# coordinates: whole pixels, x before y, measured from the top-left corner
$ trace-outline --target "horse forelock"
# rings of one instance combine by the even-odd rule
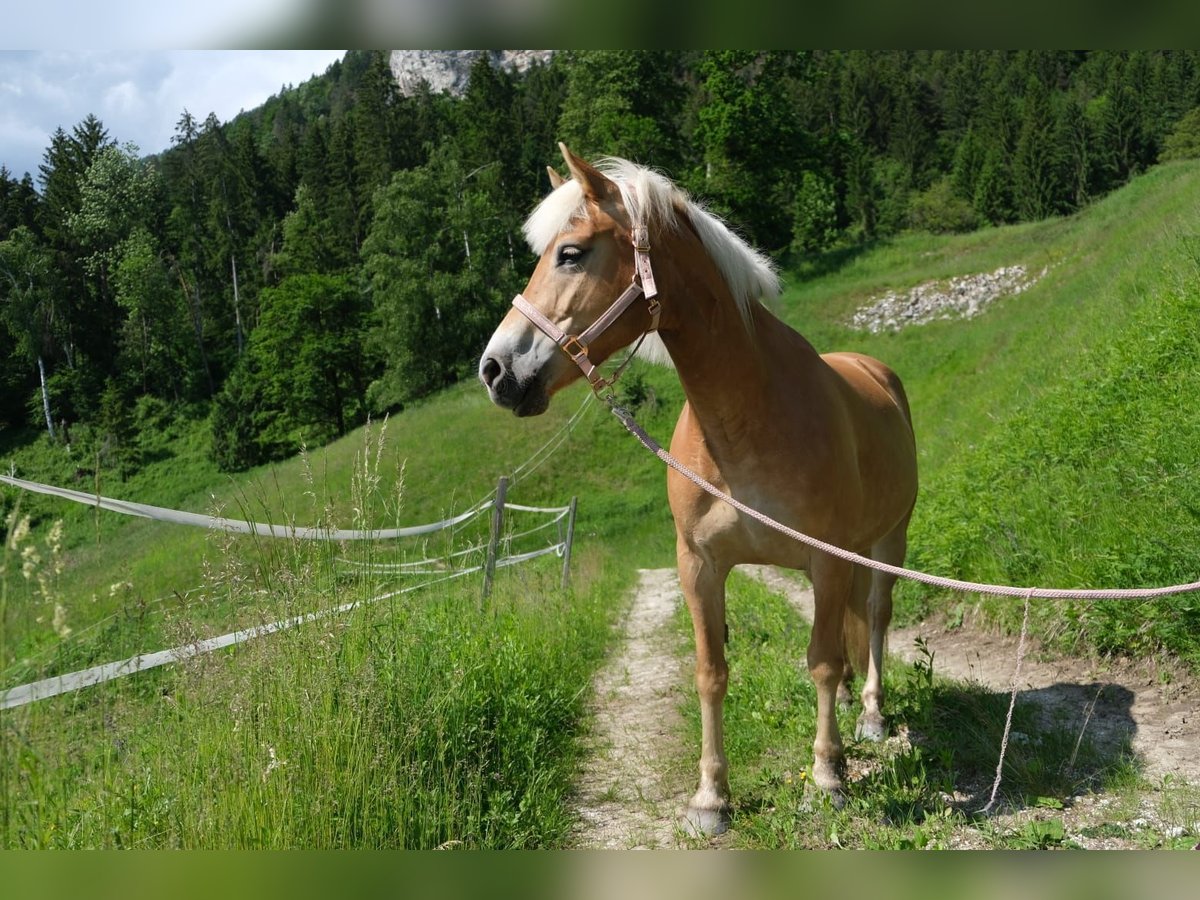
[[[680,214],[686,216],[727,285],[747,327],[751,326],[753,304],[778,295],[780,283],[774,266],[766,255],[756,250],[730,229],[722,219],[707,210],[660,172],[619,158],[604,158],[597,163],[597,168],[617,185],[632,223],[647,226],[653,248],[656,234],[678,230]],[[589,215],[582,188],[576,180],[570,179],[549,194],[538,206],[524,224],[523,232],[531,249],[541,257],[560,234]],[[641,354],[660,358],[666,353]]]

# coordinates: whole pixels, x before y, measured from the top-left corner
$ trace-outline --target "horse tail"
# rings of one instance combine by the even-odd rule
[[[889,372],[888,387],[901,411],[911,431],[913,427],[911,411],[907,394],[901,381],[897,375],[893,372]]]
[[[846,662],[853,671],[859,674],[865,674],[868,668],[870,639],[870,624],[868,604],[871,582],[871,571],[863,566],[854,565],[853,587],[843,622],[843,631]]]

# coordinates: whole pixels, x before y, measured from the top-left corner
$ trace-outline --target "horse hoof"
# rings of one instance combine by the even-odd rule
[[[729,829],[731,822],[731,817],[728,807],[723,807],[715,810],[698,808],[690,805],[680,818],[679,823],[680,828],[687,836],[695,838],[707,838],[719,836]]]
[[[861,715],[856,724],[855,735],[857,739],[872,742],[882,742],[886,737],[886,727],[882,716],[871,716]]]

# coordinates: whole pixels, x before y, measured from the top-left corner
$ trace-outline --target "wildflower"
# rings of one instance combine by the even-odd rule
[[[59,637],[64,639],[70,634],[72,630],[66,623],[66,608],[60,603],[55,603],[54,614],[52,622],[52,627]]]
[[[61,519],[54,522],[46,539],[46,545],[53,553],[57,553],[61,552],[63,533],[63,522]]]
[[[63,520],[56,520],[52,526],[46,540],[46,545],[50,552],[54,574],[59,575],[63,573],[64,563],[62,558],[63,528]]]
[[[23,577],[27,580],[31,580],[41,562],[41,558],[34,545],[30,544],[23,548],[22,553],[22,571]]]
[[[16,549],[28,534],[30,529],[30,520],[29,516],[24,516],[16,525],[13,529],[10,538],[10,548]]]
[[[271,772],[286,765],[288,761],[279,759],[273,746],[268,746],[269,763],[262,773],[262,781],[266,781]]]

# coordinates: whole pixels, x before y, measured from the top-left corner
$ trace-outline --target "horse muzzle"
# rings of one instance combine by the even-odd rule
[[[535,376],[520,379],[514,374],[511,363],[500,356],[485,354],[479,366],[479,379],[488,390],[490,399],[499,407],[511,410],[518,417],[537,415],[545,412],[549,405],[549,397],[541,378]]]

